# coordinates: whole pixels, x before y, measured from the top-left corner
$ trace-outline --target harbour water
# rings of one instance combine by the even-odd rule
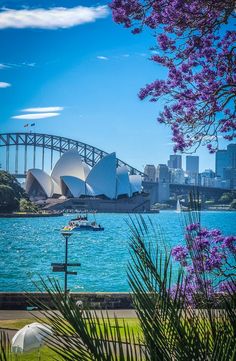
[[[64,262],[64,250],[65,242],[60,233],[60,229],[69,222],[73,215],[54,218],[0,219],[0,292],[7,292],[34,291],[40,278],[54,277],[63,283],[63,274],[52,272],[51,263]],[[96,214],[96,221],[106,228],[103,232],[90,232],[74,233],[69,240],[69,263],[81,263],[77,276],[69,276],[68,287],[71,291],[80,292],[90,291],[95,292],[120,292],[129,291],[126,274],[127,270],[127,264],[130,258],[129,253],[130,229],[126,221],[130,222],[128,214]],[[164,211],[159,214],[144,215],[148,222],[148,216],[158,229],[159,237],[152,235],[149,240],[154,244],[158,241],[162,248],[164,243],[170,248],[177,244],[184,243],[183,230],[183,214],[179,214],[172,211]],[[201,212],[202,226],[210,228],[219,228],[224,235],[236,234],[236,212]]]

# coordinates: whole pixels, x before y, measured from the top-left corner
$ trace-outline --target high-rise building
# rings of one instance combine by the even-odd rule
[[[156,167],[153,165],[149,165],[147,164],[144,169],[144,173],[146,174],[145,181],[155,182],[156,180]]]
[[[185,184],[185,175],[183,169],[175,168],[177,169],[170,168],[170,182],[176,184]]]
[[[170,179],[169,173],[169,169],[167,165],[165,164],[159,164],[157,167],[157,174],[156,172],[157,178],[159,183],[169,183],[169,177]]]
[[[213,185],[214,183],[215,175],[214,171],[210,169],[206,169],[205,171],[200,174],[200,184],[203,186],[210,187],[215,185]]]
[[[236,169],[236,144],[229,144],[227,147],[227,151],[228,157],[229,167],[235,169]]]
[[[165,164],[159,164],[157,167],[157,171],[158,189],[158,198],[159,202],[162,202],[168,200],[170,195],[169,183],[170,178],[169,173],[169,169],[167,165]]]
[[[174,169],[181,169],[182,167],[182,156],[180,155],[170,155],[169,158],[168,163],[168,167]]]
[[[194,175],[199,173],[199,156],[186,156],[186,171],[188,174],[189,175]]]
[[[228,167],[229,166],[229,162],[228,157],[227,150],[219,150],[216,152],[215,161],[215,170],[216,176],[221,177],[223,180],[224,173],[224,169]]]
[[[223,179],[229,182],[230,189],[236,189],[236,166],[235,168],[231,167],[227,167],[229,168],[224,168],[224,170]]]
[[[199,156],[186,156],[186,173],[188,174],[189,178],[188,183],[194,185],[198,185],[199,181],[198,177],[199,171]]]
[[[218,150],[216,153],[215,164],[216,162],[216,175],[222,179],[227,181],[230,185],[231,190],[236,188],[236,144],[230,144],[227,146],[227,150]]]

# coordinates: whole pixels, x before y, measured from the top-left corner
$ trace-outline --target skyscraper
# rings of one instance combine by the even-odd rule
[[[221,177],[223,180],[224,174],[224,169],[228,167],[229,166],[229,162],[228,157],[227,150],[219,150],[216,152],[215,161],[215,170],[216,176]]]
[[[186,156],[186,171],[188,175],[189,179],[188,180],[189,184],[198,185],[199,181],[198,177],[199,173],[199,156]]]
[[[227,175],[228,172],[228,177],[225,177],[226,181],[228,179],[230,182],[230,188],[232,189],[236,189],[236,144],[229,144],[227,147],[228,158],[229,162],[229,168],[227,169],[225,169]]]
[[[175,168],[177,169],[170,168],[170,182],[176,184],[184,184],[185,182],[185,176],[184,171],[183,169]]]
[[[145,181],[155,182],[156,180],[156,167],[153,165],[151,165],[147,164],[144,169],[144,173],[146,174]]]
[[[232,168],[236,169],[236,144],[229,144],[227,147],[228,159],[229,163],[229,167]]]
[[[216,153],[215,163],[216,169],[216,175],[220,177],[225,179],[225,175],[226,173],[229,174],[229,169],[236,169],[236,144],[230,144],[227,146],[227,150],[218,150]],[[225,174],[225,170],[227,167],[227,171]]]
[[[169,174],[169,170],[166,164],[159,164],[157,167],[157,178],[159,183],[169,183],[169,178],[170,178]]]
[[[199,172],[199,156],[186,156],[186,171],[188,175],[197,175]]]
[[[170,195],[169,184],[169,169],[167,165],[165,164],[159,164],[157,167],[157,171],[158,189],[158,198],[159,202],[162,202],[168,200]]]
[[[228,181],[230,189],[236,189],[236,168],[228,167],[229,168],[224,168],[224,177],[223,175],[224,180]]]
[[[180,155],[170,155],[169,158],[168,163],[168,167],[170,168],[177,169],[181,169],[182,167],[182,156]]]

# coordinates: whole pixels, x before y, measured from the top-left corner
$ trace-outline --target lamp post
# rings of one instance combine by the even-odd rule
[[[67,286],[67,280],[68,274],[71,275],[77,275],[77,272],[72,271],[68,271],[68,267],[78,267],[82,265],[79,263],[68,263],[68,240],[69,238],[73,233],[69,231],[61,231],[61,235],[65,238],[65,259],[64,263],[51,263],[53,273],[54,272],[64,272],[64,291],[65,301],[67,301],[67,291],[68,293]]]
[[[69,238],[72,234],[72,232],[66,231],[62,231],[61,233],[62,235],[65,239],[65,255],[64,272],[64,289],[65,301],[67,297],[67,283],[68,269],[67,271],[68,265],[68,240]]]

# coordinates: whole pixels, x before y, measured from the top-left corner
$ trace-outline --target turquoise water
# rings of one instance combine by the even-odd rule
[[[59,231],[74,216],[70,215],[56,218],[16,219],[0,219],[0,291],[31,291],[35,290],[34,282],[38,282],[40,276],[44,278],[54,277],[63,283],[63,274],[51,272],[51,263],[64,262],[64,240]],[[126,278],[127,263],[129,259],[129,241],[130,231],[126,222],[130,217],[126,214],[96,214],[96,221],[106,228],[103,232],[89,232],[75,233],[69,240],[69,262],[81,262],[77,276],[68,276],[68,288],[72,291],[107,291],[120,292],[129,290]],[[164,211],[159,214],[150,214],[150,218],[158,227],[166,245],[170,247],[183,242],[183,229],[181,225],[182,215],[169,211]],[[220,228],[224,234],[236,234],[236,212],[202,212],[202,225],[211,228]],[[156,243],[156,238],[152,235],[151,242]]]

